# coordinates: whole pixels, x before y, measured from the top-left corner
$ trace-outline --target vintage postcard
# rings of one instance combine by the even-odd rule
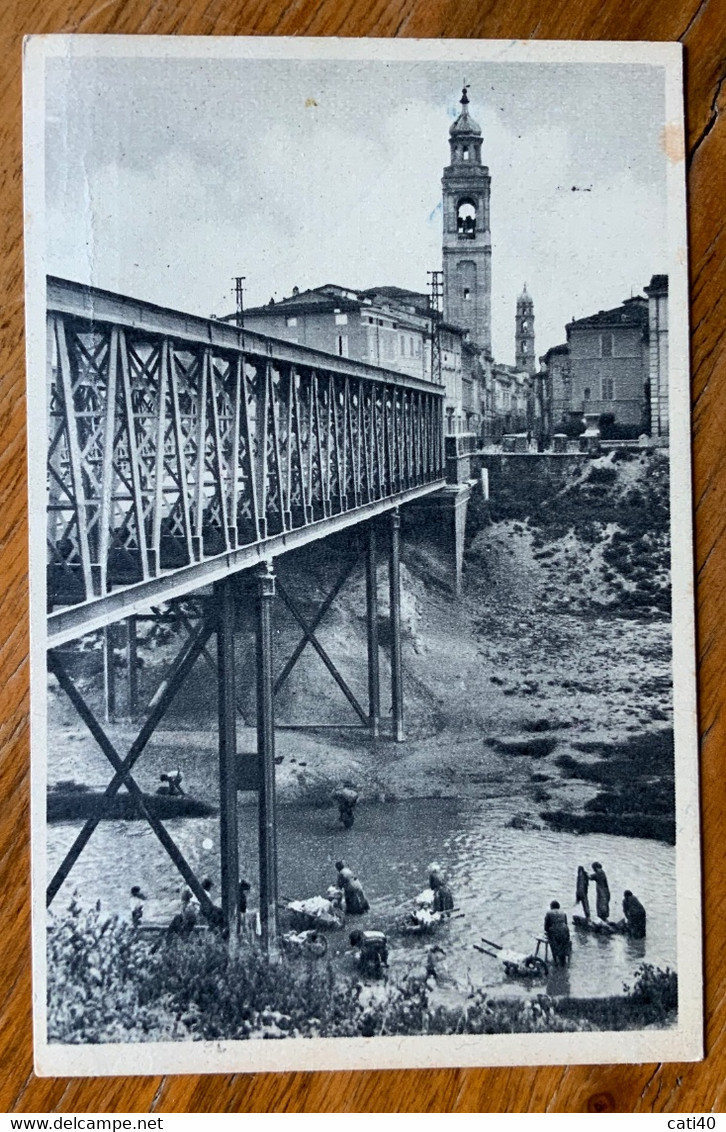
[[[24,74],[31,589],[34,1028],[37,1072],[61,1075],[684,1060],[703,1056],[682,68],[679,44],[48,36],[26,41]]]

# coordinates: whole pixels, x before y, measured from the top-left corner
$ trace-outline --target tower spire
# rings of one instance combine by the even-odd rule
[[[515,356],[517,368],[532,374],[536,371],[534,316],[533,301],[527,290],[526,281],[522,292],[518,297],[516,307],[515,332]]]
[[[460,100],[461,112],[449,128],[450,163],[444,170],[442,182],[443,196],[443,228],[444,317],[446,321],[469,330],[472,341],[487,355],[491,355],[491,244],[489,212],[490,192],[489,170],[482,164],[482,130],[469,112],[468,84],[464,82]]]

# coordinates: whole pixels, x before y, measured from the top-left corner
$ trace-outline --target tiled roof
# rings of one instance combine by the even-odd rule
[[[620,307],[608,310],[600,311],[593,315],[574,320],[567,324],[568,337],[571,330],[602,327],[629,326],[647,326],[648,320],[648,309],[647,300],[641,297],[637,297],[625,301]]]

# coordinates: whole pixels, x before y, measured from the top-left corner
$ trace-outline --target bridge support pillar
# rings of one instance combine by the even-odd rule
[[[368,523],[367,534],[366,580],[367,630],[368,678],[369,726],[374,739],[378,737],[380,725],[380,684],[379,661],[377,581],[377,553],[375,521]]]
[[[275,594],[275,576],[272,562],[261,564],[257,574],[257,614],[256,637],[257,667],[257,748],[259,771],[258,807],[259,841],[260,911],[264,947],[269,958],[275,958],[278,953],[278,919],[277,915],[278,895],[275,786],[275,739],[272,610]]]
[[[114,656],[115,624],[107,624],[103,630],[103,656],[105,722],[114,722],[116,717],[116,678]]]
[[[237,787],[236,682],[234,645],[235,615],[234,584],[233,577],[229,576],[214,584],[217,639],[220,814],[220,859],[222,915],[230,940],[235,939],[239,926],[239,868]]]
[[[127,669],[128,691],[128,707],[129,717],[133,720],[138,716],[138,664],[137,641],[137,617],[133,615],[127,619]]]
[[[399,508],[395,508],[391,515],[391,534],[389,560],[389,596],[391,643],[391,681],[392,703],[392,725],[394,738],[398,742],[404,741],[403,715],[402,657],[401,652],[401,599],[400,576],[400,536],[401,520]]]

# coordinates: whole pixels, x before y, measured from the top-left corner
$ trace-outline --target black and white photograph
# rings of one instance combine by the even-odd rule
[[[38,1074],[70,1075],[688,1060],[702,1057],[699,828],[691,507],[685,179],[681,48],[677,44],[45,36],[26,40],[24,87],[30,528],[34,1036]]]

